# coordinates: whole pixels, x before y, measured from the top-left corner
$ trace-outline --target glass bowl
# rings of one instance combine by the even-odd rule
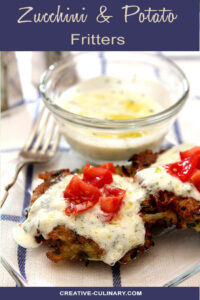
[[[164,137],[186,101],[189,91],[189,85],[187,79],[182,71],[170,60],[160,55],[129,52],[104,52],[99,53],[95,52],[82,52],[68,55],[59,62],[51,65],[41,78],[40,89],[44,102],[48,109],[52,112],[60,127],[61,131],[73,149],[82,155],[87,161],[98,163],[108,161],[125,162],[132,154],[148,149],[157,150],[160,146]],[[103,88],[114,88],[119,85],[125,88],[127,84],[140,94],[144,94],[150,97],[159,103],[164,109],[160,112],[153,115],[141,118],[125,120],[103,120],[86,117],[67,111],[60,106],[59,100],[65,92],[69,97],[73,91],[83,92]]]

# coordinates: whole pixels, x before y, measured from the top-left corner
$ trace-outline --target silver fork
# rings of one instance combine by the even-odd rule
[[[3,256],[2,258],[1,256],[0,261],[2,265],[5,269],[10,275],[16,283],[18,286],[19,287],[28,287],[28,284],[26,280],[16,271],[14,267],[13,268]]]
[[[43,107],[37,120],[24,146],[19,154],[15,172],[14,176],[12,180],[9,184],[4,187],[5,191],[2,200],[1,198],[0,208],[2,207],[8,195],[8,191],[15,183],[17,179],[19,173],[22,168],[26,165],[32,163],[45,163],[52,159],[56,151],[60,138],[60,134],[59,130],[56,131],[56,127],[56,123],[57,122],[53,121],[47,134],[45,135],[46,130],[50,115],[49,112],[44,118],[43,116],[45,111],[45,107]],[[52,139],[53,135],[55,131],[55,135],[53,146],[49,149]],[[40,126],[42,119],[42,117],[44,121],[42,127]],[[44,139],[45,136],[45,141]]]

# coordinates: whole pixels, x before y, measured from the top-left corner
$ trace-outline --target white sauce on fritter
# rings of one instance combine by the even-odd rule
[[[105,250],[105,256],[101,258],[107,264],[112,265],[122,257],[131,249],[144,244],[145,233],[145,229],[143,221],[139,214],[141,201],[144,200],[145,190],[140,188],[139,184],[133,182],[132,178],[123,177],[118,175],[113,175],[113,185],[126,190],[126,194],[123,200],[124,204],[121,206],[119,218],[108,223],[100,221],[97,214],[103,214],[98,203],[91,209],[77,216],[67,216],[65,213],[66,203],[63,196],[63,192],[73,175],[68,175],[61,181],[51,187],[33,203],[27,219],[23,224],[14,231],[14,237],[17,243],[26,248],[39,246],[34,237],[38,235],[37,230],[38,229],[44,238],[48,240],[48,235],[57,225],[63,225],[80,235],[93,240],[99,245],[99,247]]]
[[[126,254],[131,249],[144,244],[145,236],[145,228],[144,223],[139,214],[141,202],[149,197],[150,193],[156,194],[159,191],[168,191],[180,196],[193,198],[200,201],[200,194],[192,184],[187,182],[183,183],[178,178],[174,177],[167,173],[163,166],[165,164],[180,161],[179,152],[192,148],[192,145],[180,145],[169,150],[159,156],[156,163],[147,168],[137,172],[134,183],[132,178],[123,177],[118,175],[113,175],[113,185],[126,190],[126,194],[123,200],[124,202],[119,212],[119,218],[108,223],[101,221],[97,216],[102,212],[98,202],[94,207],[78,216],[67,216],[65,213],[66,203],[63,196],[63,192],[70,181],[73,175],[69,175],[59,182],[52,186],[34,202],[30,210],[28,217],[25,222],[16,228],[14,232],[14,238],[18,244],[26,248],[38,247],[34,237],[38,235],[37,229],[41,235],[48,240],[48,235],[53,229],[59,225],[64,225],[78,234],[95,241],[101,248],[105,250],[105,254],[101,260],[110,265],[112,265]]]
[[[180,161],[180,151],[184,151],[193,147],[192,145],[187,145],[185,144],[174,147],[160,155],[159,156],[156,162],[149,167],[138,172],[136,176],[136,181],[140,183],[144,187],[145,187],[148,194],[150,193],[155,194],[159,191],[167,191],[172,192],[176,195],[179,195],[185,197],[191,197],[199,201],[200,201],[200,194],[193,184],[188,182],[183,182],[176,177],[172,176],[168,173],[164,167],[165,164],[172,163]]]

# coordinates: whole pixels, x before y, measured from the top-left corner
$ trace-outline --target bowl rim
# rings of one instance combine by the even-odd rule
[[[98,128],[112,129],[129,128],[139,128],[144,127],[158,123],[163,121],[176,115],[181,109],[185,103],[190,90],[189,82],[185,74],[179,66],[169,58],[159,53],[152,53],[134,52],[132,53],[141,56],[152,57],[160,60],[168,64],[176,70],[182,78],[182,83],[184,90],[182,96],[172,105],[158,113],[148,116],[140,118],[123,120],[105,120],[87,117],[76,114],[63,109],[63,108],[54,103],[46,94],[46,85],[50,76],[55,69],[63,65],[63,62],[65,62],[65,67],[68,67],[74,63],[73,60],[66,63],[66,58],[65,56],[59,61],[49,66],[49,67],[42,75],[40,79],[39,87],[39,91],[42,96],[44,103],[51,112],[61,118],[71,123],[79,125],[83,125],[87,127]],[[73,53],[73,57],[81,56],[92,53],[88,51],[83,52],[79,52]],[[105,52],[96,52],[100,54]]]

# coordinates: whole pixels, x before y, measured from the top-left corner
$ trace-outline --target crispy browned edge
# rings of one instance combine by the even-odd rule
[[[200,207],[199,202],[192,198],[182,198],[166,191],[161,191],[156,195],[152,195],[142,203],[141,216],[145,222],[146,232],[144,245],[138,247],[130,250],[120,261],[122,263],[126,263],[135,258],[137,254],[143,252],[148,249],[154,244],[152,238],[152,227],[157,226],[166,228],[174,225],[178,228],[192,228],[200,232]],[[53,261],[56,262],[63,260],[81,261],[100,260],[104,253],[104,250],[99,247],[97,243],[92,240],[79,235],[63,225],[55,228],[53,230],[49,235],[49,240],[44,240],[39,231],[36,239],[39,243],[42,241],[54,251],[47,252],[47,257]],[[159,153],[154,153],[147,149],[146,151],[133,155],[130,160],[130,165],[126,166],[120,166],[116,167],[117,174],[134,178],[135,175],[138,170],[148,167],[155,162]],[[31,198],[31,204],[51,186],[61,180],[62,178],[70,173],[69,169],[63,169],[58,171],[46,172],[42,174],[39,174],[39,178],[43,179],[43,183],[36,187]],[[76,170],[77,172],[81,172],[83,170]]]

